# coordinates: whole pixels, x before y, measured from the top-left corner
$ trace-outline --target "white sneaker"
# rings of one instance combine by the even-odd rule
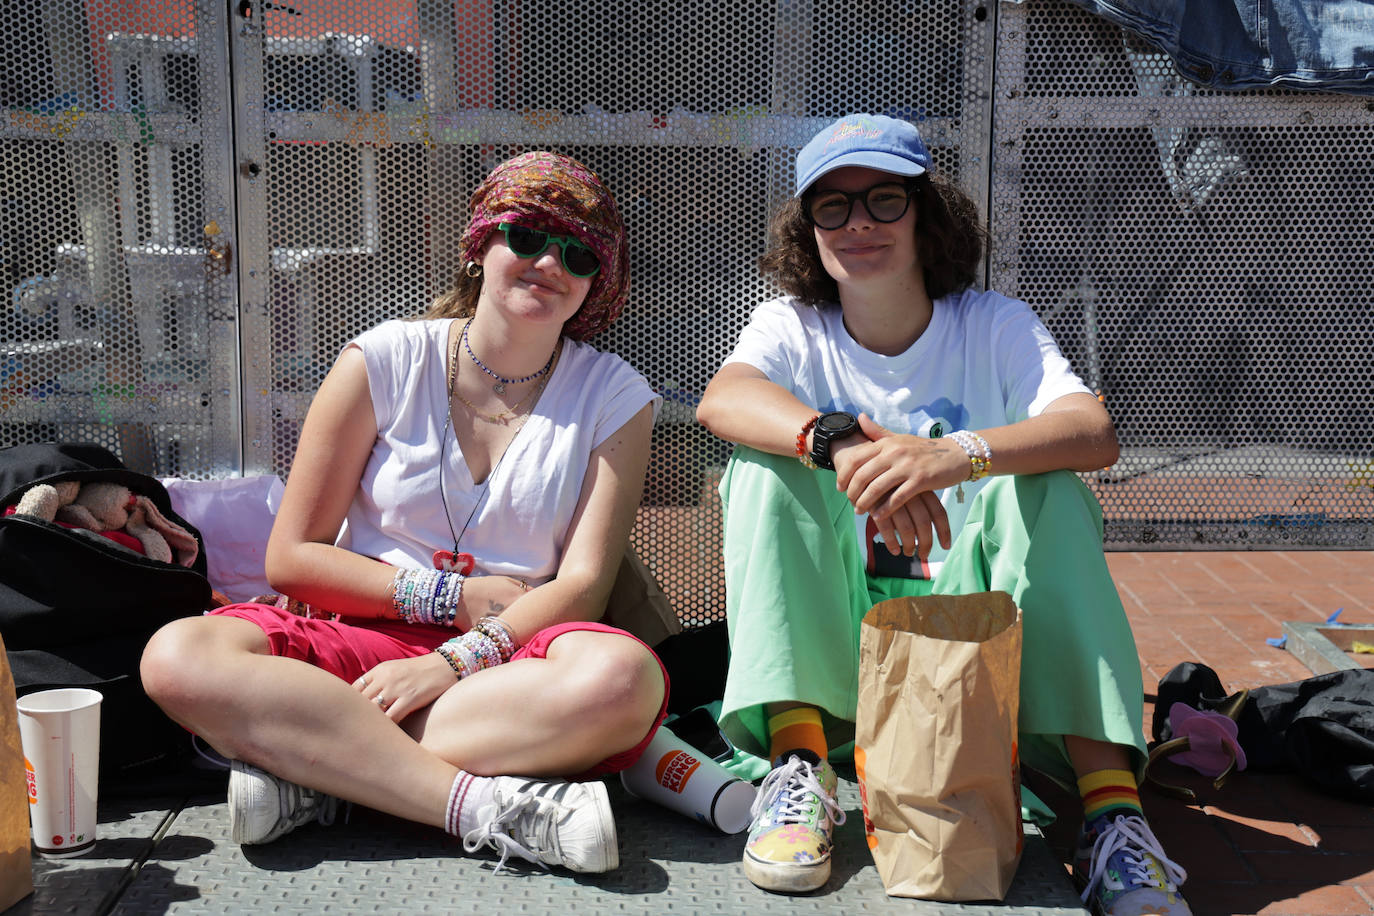
[[[327,825],[332,824],[338,805],[336,798],[279,778],[263,770],[236,760],[231,762],[228,786],[228,800],[232,840],[243,845],[267,844],[311,820]]]
[[[470,853],[485,845],[500,852],[498,872],[512,855],[543,866],[558,865],[575,872],[592,873],[607,872],[618,867],[619,861],[617,837],[606,788],[602,782],[542,782],[516,777],[497,777],[493,802],[478,810],[479,825],[463,837],[463,848]]]

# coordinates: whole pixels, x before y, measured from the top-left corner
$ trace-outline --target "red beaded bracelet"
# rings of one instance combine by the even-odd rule
[[[797,436],[796,445],[796,458],[805,466],[814,470],[818,467],[811,458],[807,446],[807,437],[821,415],[817,414],[806,422]]]

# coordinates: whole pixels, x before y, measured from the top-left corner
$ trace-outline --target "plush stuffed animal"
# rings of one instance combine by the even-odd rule
[[[150,498],[133,493],[127,486],[105,481],[86,482],[64,481],[54,484],[37,484],[25,492],[16,507],[15,514],[30,515],[50,522],[57,521],[98,532],[123,530],[138,540],[147,556],[165,562],[175,562],[188,568],[194,563],[199,547],[196,538],[179,525],[164,517]]]
[[[15,507],[14,514],[33,517],[52,522],[59,508],[72,502],[80,491],[80,481],[65,481],[54,484],[37,484],[25,491]]]
[[[15,514],[35,517],[53,522],[58,508],[74,500],[80,489],[80,481],[65,481],[54,484],[37,484],[25,491],[15,508]]]

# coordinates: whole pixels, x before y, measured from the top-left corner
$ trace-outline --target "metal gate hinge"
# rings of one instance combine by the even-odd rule
[[[203,265],[204,273],[207,279],[227,276],[230,271],[232,260],[232,247],[229,241],[223,241],[215,242],[215,237],[222,233],[218,222],[213,220],[204,227],[204,232],[206,239],[206,253]]]
[[[206,254],[204,266],[205,275],[210,278],[227,276],[230,272],[232,259],[232,247],[227,241],[208,247]]]

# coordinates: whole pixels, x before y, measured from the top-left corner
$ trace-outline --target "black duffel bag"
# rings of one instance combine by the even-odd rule
[[[1327,793],[1368,804],[1374,802],[1374,670],[1359,668],[1326,673],[1290,683],[1253,688],[1233,715],[1238,725],[1238,739],[1252,770],[1296,772]],[[1219,677],[1212,668],[1197,662],[1184,662],[1171,669],[1159,683],[1152,730],[1155,739],[1163,741],[1173,737],[1167,713],[1176,701],[1200,710],[1217,710],[1229,704]]]
[[[214,605],[201,533],[174,512],[166,490],[156,478],[127,469],[110,451],[93,444],[45,443],[0,447],[0,626],[19,696],[53,687],[89,687],[101,691],[101,792],[176,789],[187,773],[192,750],[188,733],[165,716],[143,691],[138,674],[139,659],[151,634],[175,618],[199,614]],[[190,568],[149,558],[93,532],[69,528],[28,515],[4,514],[35,484],[67,481],[118,483],[151,500],[162,514],[194,536],[200,548]]]

